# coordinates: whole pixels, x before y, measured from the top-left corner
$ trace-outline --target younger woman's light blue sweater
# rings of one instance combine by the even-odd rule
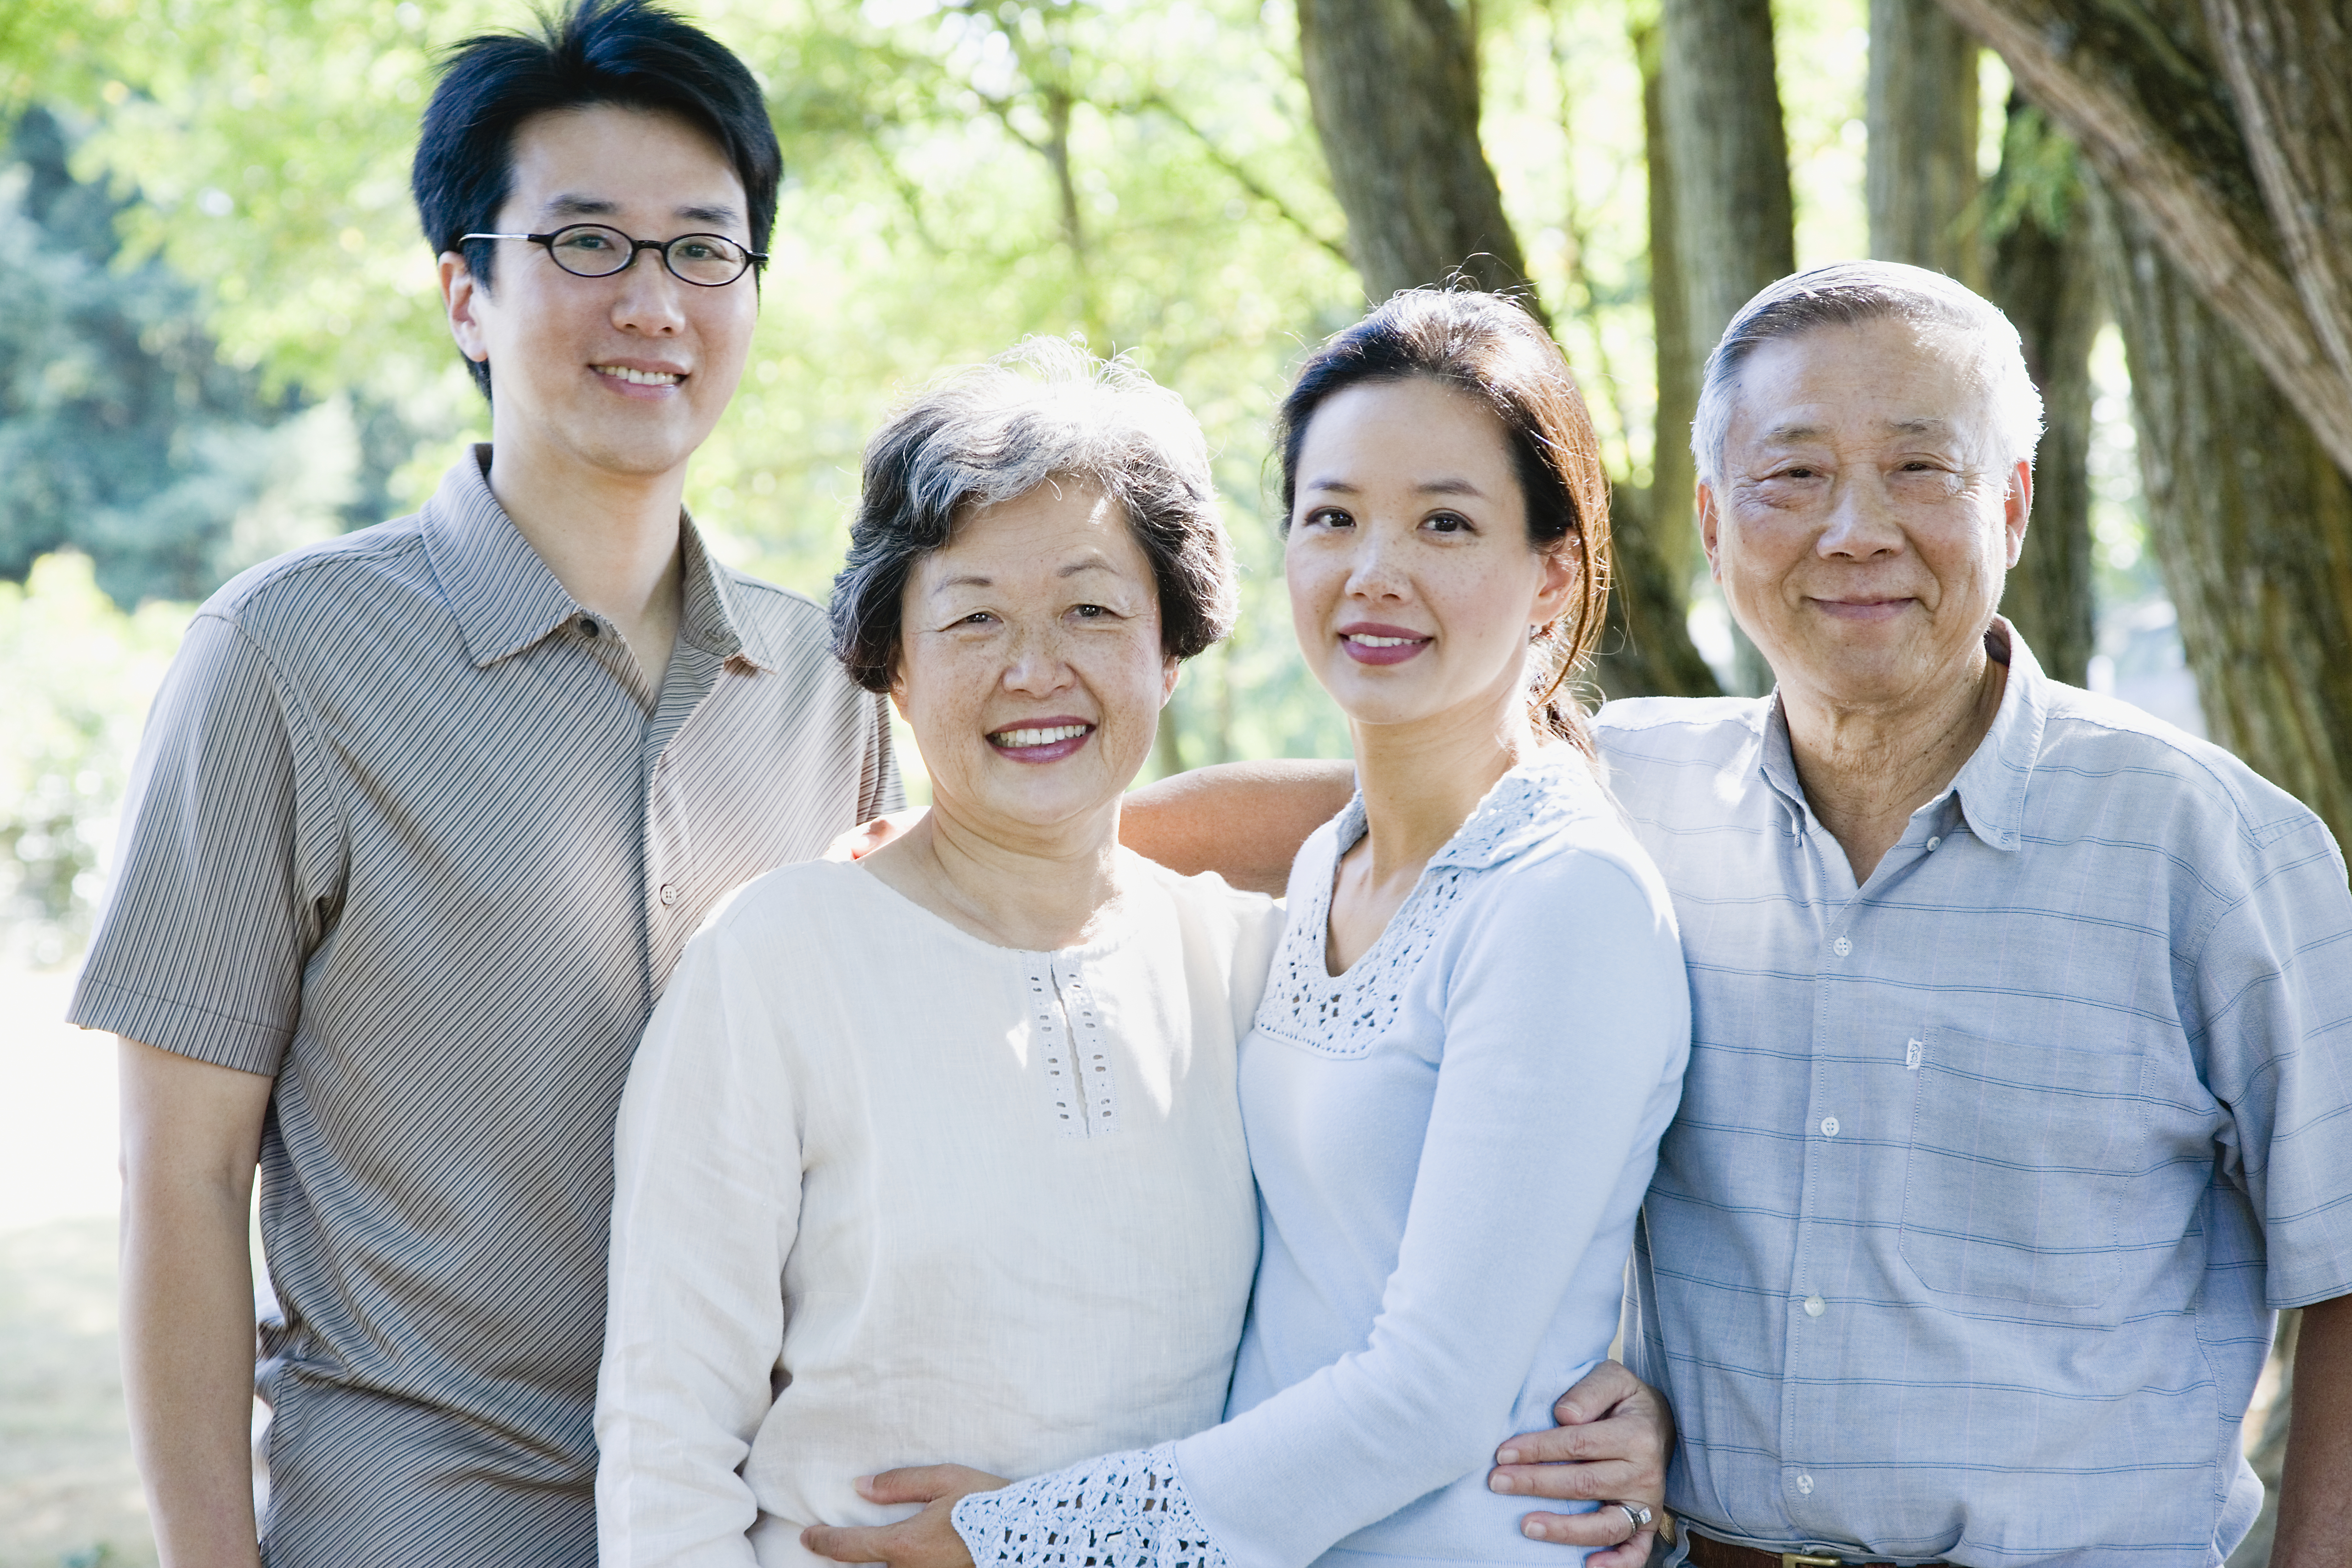
[[[1325,954],[1335,865],[1366,828],[1360,800],[1308,839],[1291,872],[1287,929],[1239,1066],[1242,1109],[1262,1204],[1264,1248],[1224,1424],[1162,1448],[1116,1455],[962,1501],[954,1518],[977,1563],[1286,1568],[1318,1562],[1364,1568],[1502,1563],[1574,1565],[1579,1553],[1519,1534],[1528,1500],[1490,1493],[1485,1480],[1496,1447],[1511,1434],[1549,1426],[1552,1401],[1604,1354],[1618,1322],[1623,1266],[1659,1139],[1675,1110],[1688,1044],[1688,994],[1669,897],[1654,868],[1579,754],[1558,746],[1507,774],[1430,865],[1378,941],[1341,976],[1328,974]]]

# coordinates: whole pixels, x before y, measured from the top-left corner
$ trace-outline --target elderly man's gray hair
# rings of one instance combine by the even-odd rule
[[[1733,319],[1707,361],[1692,431],[1692,448],[1699,482],[1717,487],[1742,365],[1764,343],[1830,326],[1852,326],[1885,319],[1901,320],[1925,331],[1948,333],[1959,352],[1973,357],[1973,374],[1983,389],[2003,466],[2032,459],[2042,432],[2042,401],[2025,363],[2017,331],[1996,307],[1949,277],[1913,266],[1876,259],[1830,264],[1784,278],[1759,292]]]
[[[1235,592],[1229,545],[1221,527],[1204,437],[1181,400],[1123,358],[1103,362],[1069,340],[1028,339],[994,361],[951,374],[898,410],[870,440],[864,458],[863,489],[845,566],[836,577],[829,612],[835,652],[853,679],[870,690],[888,690],[899,643],[902,591],[918,558],[950,542],[956,523],[972,509],[1013,500],[1055,480],[1090,483],[1119,505],[1154,571],[1164,652],[1173,658],[1192,658],[1223,637],[1234,624]]]

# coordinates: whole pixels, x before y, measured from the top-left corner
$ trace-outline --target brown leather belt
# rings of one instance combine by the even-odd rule
[[[1700,1568],[1894,1568],[1891,1564],[1866,1558],[1849,1558],[1795,1551],[1774,1552],[1721,1542],[1685,1526],[1690,1545],[1687,1561]],[[1937,1568],[1934,1564],[1919,1568]]]

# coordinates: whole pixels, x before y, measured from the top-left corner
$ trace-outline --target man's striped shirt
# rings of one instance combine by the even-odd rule
[[[1988,644],[2009,666],[2003,701],[1981,747],[1857,889],[1843,851],[1809,808],[1775,701],[1643,700],[1610,704],[1598,725],[1615,789],[1674,891],[1693,988],[1694,1045],[1682,1110],[1664,1139],[1637,1253],[1634,1368],[1670,1394],[1683,1439],[1668,1501],[1710,1532],[1750,1544],[2002,1568],[2027,1563],[2216,1565],[2251,1523],[2262,1494],[2239,1454],[2239,1425],[2264,1357],[2272,1310],[2352,1292],[2352,898],[2338,849],[2314,815],[2229,755],[2118,703],[2050,681],[2000,622]]]
[[[593,1563],[592,1401],[602,1343],[614,1117],[634,1049],[674,961],[716,900],[751,876],[820,853],[835,834],[900,802],[883,712],[831,659],[819,606],[717,564],[684,523],[683,615],[663,688],[652,692],[614,628],[576,604],[495,502],[483,447],[459,463],[421,512],[278,559],[229,583],[201,609],[151,714],[127,809],[120,868],[70,1014],[76,1023],[275,1080],[261,1153],[262,1234],[284,1321],[265,1331],[262,1388],[274,1404],[265,1559],[276,1568],[392,1564]]]

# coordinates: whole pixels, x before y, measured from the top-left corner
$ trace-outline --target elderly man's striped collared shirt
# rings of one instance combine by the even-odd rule
[[[1670,1395],[1682,1434],[1669,1502],[1711,1533],[1749,1544],[1976,1564],[2217,1564],[2253,1519],[2261,1489],[2239,1456],[2240,1422],[2264,1356],[2272,1310],[2352,1292],[2352,901],[2340,853],[2315,816],[2229,755],[2122,704],[2050,681],[2000,622],[1987,641],[2010,669],[1988,738],[1858,889],[1843,850],[1806,805],[1777,701],[1641,700],[1610,704],[1599,724],[1615,789],[1675,892],[1694,994],[1694,1048],[1682,1110],[1664,1140],[1637,1257],[1633,1364]]]
[[[500,510],[484,479],[487,447],[461,460],[421,512],[265,563],[226,585],[198,613],[151,717],[127,809],[120,869],[71,1011],[75,1023],[276,1080],[261,1152],[262,1233],[285,1323],[268,1331],[262,1384],[274,1404],[265,1558],[271,1565],[593,1563],[592,1402],[602,1342],[614,1110],[646,1020],[680,950],[719,898],[761,871],[819,854],[833,837],[899,800],[878,700],[840,674],[816,605],[718,565],[685,525],[682,617],[665,682],[656,694],[611,626],[583,611]]]

